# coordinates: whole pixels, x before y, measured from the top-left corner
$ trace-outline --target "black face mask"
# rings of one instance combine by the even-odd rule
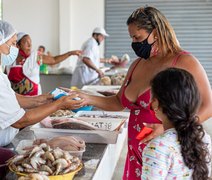
[[[145,60],[149,58],[150,56],[151,51],[152,47],[152,46],[154,43],[154,42],[151,44],[148,43],[148,39],[151,33],[150,33],[146,39],[141,42],[132,42],[131,47],[132,45],[132,48],[137,56],[145,59]]]

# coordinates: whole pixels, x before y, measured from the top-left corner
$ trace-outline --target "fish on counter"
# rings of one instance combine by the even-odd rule
[[[85,149],[86,145],[85,146],[85,142],[82,138],[75,136],[58,136],[60,137],[55,137],[49,140],[43,139],[38,139],[33,142],[33,145],[39,145],[43,143],[44,143],[48,144],[51,148],[55,148],[58,147],[62,149],[62,150],[71,151],[80,151],[84,149]]]
[[[96,130],[96,127],[95,127],[88,123],[84,121],[72,118],[63,118],[57,117],[59,118],[53,118],[55,119],[50,118],[46,118],[40,122],[41,125],[46,128],[50,128],[63,129],[68,129],[85,130]]]
[[[50,115],[50,117],[72,117],[76,114],[70,110],[59,110],[55,112]]]
[[[31,144],[33,145],[23,147],[23,149],[21,150],[27,151],[31,150],[36,146],[38,146],[44,143],[51,147],[53,149],[58,147],[63,150],[68,151],[81,151],[85,150],[86,144],[85,146],[85,141],[81,138],[77,136],[60,136],[49,139],[37,139]]]
[[[84,121],[76,119],[70,118],[66,119],[55,119],[51,121],[52,123],[52,127],[58,129],[68,129],[83,130],[96,130],[97,128],[90,124]]]
[[[113,114],[104,113],[102,114],[81,114],[74,118],[54,118],[56,119],[47,118],[40,122],[40,124],[45,128],[62,129],[69,130],[67,129],[74,130],[105,130],[112,131],[117,128],[113,127],[111,130],[111,123],[108,123],[108,121],[104,121],[103,119],[115,119],[126,120],[127,118],[127,117],[123,115]],[[92,117],[93,121],[89,119],[91,119]],[[103,125],[107,125],[105,126],[103,128]],[[94,120],[97,119],[97,121]],[[115,120],[114,123],[116,123]],[[117,127],[119,125],[118,123]]]

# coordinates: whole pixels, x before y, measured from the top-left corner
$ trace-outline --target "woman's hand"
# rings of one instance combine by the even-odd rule
[[[140,144],[145,143],[149,143],[147,142],[154,138],[162,134],[163,134],[164,130],[163,125],[161,124],[155,124],[143,123],[145,126],[153,129],[153,132],[140,141]]]
[[[92,98],[93,96],[88,94],[88,93],[85,92],[81,90],[82,91],[78,91],[78,94],[79,98],[83,99],[84,101],[82,103],[83,106],[87,106],[92,105]]]
[[[77,109],[83,106],[82,103],[84,101],[83,99],[77,100],[75,99],[79,97],[78,94],[74,93],[70,94],[72,95],[64,96],[62,97],[57,100],[58,102],[59,100],[59,108],[62,109]]]
[[[68,88],[62,87],[58,87],[61,89],[68,93],[69,93],[69,95],[77,94],[77,97],[82,98],[80,99],[84,101],[81,102],[81,106],[93,105],[90,103],[92,102],[91,99],[92,101],[92,96],[85,92],[81,90],[72,90]]]

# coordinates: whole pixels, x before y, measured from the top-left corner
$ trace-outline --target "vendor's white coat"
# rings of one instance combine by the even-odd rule
[[[0,146],[4,146],[10,143],[18,132],[19,130],[10,126],[13,124],[21,118],[25,113],[25,112],[20,106],[16,98],[15,92],[11,89],[11,85],[6,75],[1,72],[0,73],[0,119]]]

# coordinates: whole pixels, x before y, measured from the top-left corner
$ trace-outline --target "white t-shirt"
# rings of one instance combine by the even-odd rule
[[[143,163],[142,170],[142,175],[141,179],[144,180],[154,179],[155,180],[169,180],[173,179],[186,180],[191,180],[192,176],[193,170],[188,168],[185,164],[182,155],[181,150],[181,146],[178,140],[177,131],[173,128],[166,130],[163,134],[150,141],[144,149],[142,159]],[[206,133],[203,139],[203,141],[206,145],[210,154],[209,156],[211,157],[211,140],[210,136]],[[209,175],[210,177],[211,171],[211,162],[206,165],[208,165]]]
[[[98,69],[100,66],[100,51],[99,46],[96,40],[92,37],[91,37],[83,44],[82,48],[83,54],[81,58],[80,56],[77,62],[77,65],[74,72],[72,76],[71,86],[76,86],[79,88],[90,83],[94,80],[98,78],[98,73],[94,70],[90,68],[85,64],[83,63],[82,58],[85,57],[89,58]]]
[[[0,146],[4,146],[10,143],[18,132],[20,130],[12,127],[11,126],[11,125],[21,118],[22,118],[25,113],[24,109],[21,108],[16,98],[15,92],[12,90],[10,82],[7,76],[1,72],[0,73]]]

